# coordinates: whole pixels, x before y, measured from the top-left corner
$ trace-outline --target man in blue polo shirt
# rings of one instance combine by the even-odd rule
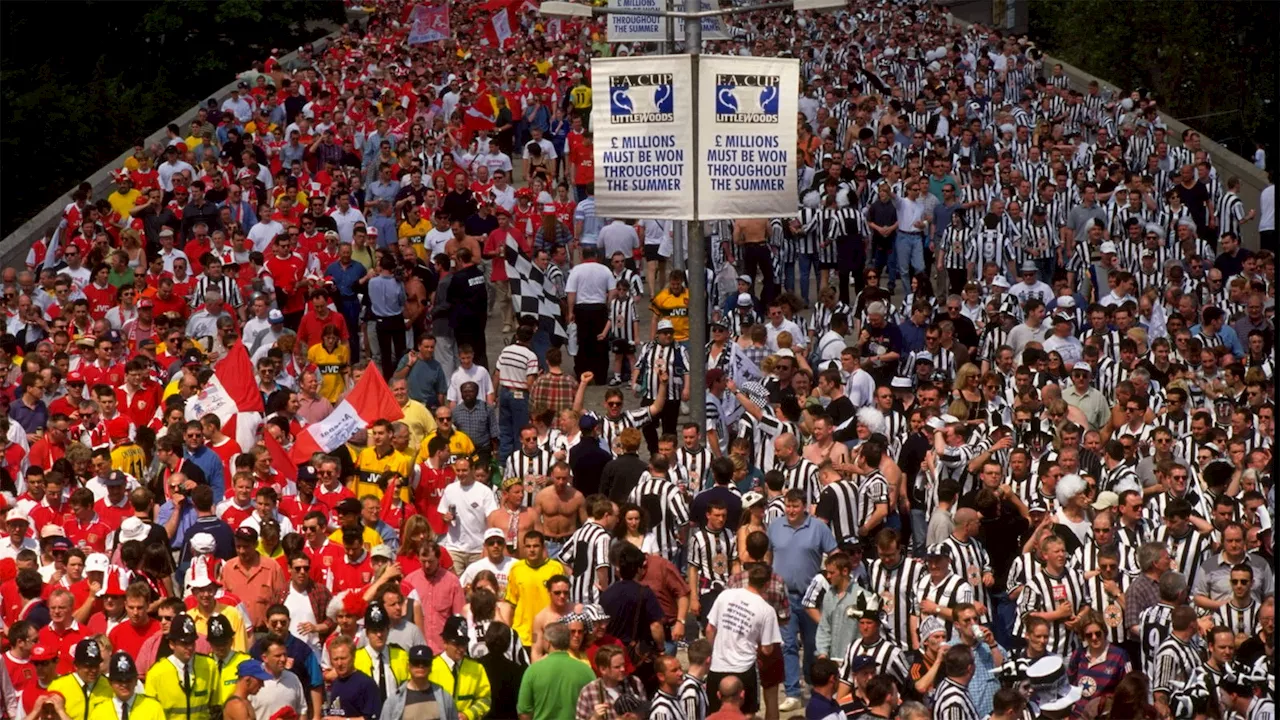
[[[785,522],[775,521],[768,526],[768,534],[773,553],[774,571],[784,580],[792,608],[801,608],[803,595],[813,577],[821,571],[823,557],[838,547],[833,533],[827,524],[809,514],[806,509],[807,498],[802,490],[794,487],[785,494]],[[804,644],[804,670],[807,677],[813,665],[817,625],[806,612],[793,611],[787,624],[781,627],[785,676],[784,687],[787,697],[779,706],[779,711],[786,712],[801,709],[801,667],[798,642],[801,638]]]

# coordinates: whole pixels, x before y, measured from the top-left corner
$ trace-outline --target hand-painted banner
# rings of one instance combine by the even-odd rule
[[[434,42],[451,38],[448,3],[439,5],[429,6],[420,4],[415,6],[410,17],[411,26],[408,41],[410,45]]]

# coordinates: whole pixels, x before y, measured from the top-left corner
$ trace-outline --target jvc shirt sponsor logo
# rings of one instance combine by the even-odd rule
[[[609,85],[610,119],[613,124],[632,124],[639,123],[674,122],[674,104],[673,77],[670,73],[634,74],[611,76]]]
[[[715,80],[715,109],[717,122],[726,123],[779,123],[779,115],[780,77],[773,75],[717,74]]]

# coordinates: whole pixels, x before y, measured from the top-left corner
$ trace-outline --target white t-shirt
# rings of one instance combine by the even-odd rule
[[[724,590],[715,602],[708,615],[708,622],[717,629],[713,646],[711,671],[721,673],[744,672],[752,668],[757,662],[757,652],[760,647],[781,643],[781,638],[775,609],[760,596],[744,588]]]
[[[299,625],[303,623],[310,623],[314,625],[317,621],[308,594],[299,592],[291,586],[283,604],[290,610],[290,633],[303,640],[319,656],[323,649],[318,634],[314,632],[304,633],[299,630]]]
[[[257,252],[265,252],[277,235],[285,231],[282,224],[274,220],[268,220],[266,221],[260,221],[251,227],[247,235],[249,239],[253,241],[253,249]]]
[[[468,565],[459,579],[463,587],[467,587],[480,571],[487,570],[494,573],[498,581],[499,587],[499,597],[504,596],[510,571],[516,562],[515,558],[505,555],[500,563],[495,564],[486,556]]]
[[[455,517],[440,543],[444,548],[469,553],[480,552],[483,548],[483,534],[487,527],[487,519],[489,514],[498,507],[492,488],[473,482],[467,487],[456,481],[446,486],[438,505],[438,511],[442,514],[452,512]]]
[[[478,386],[478,399],[482,401],[495,392],[490,375],[484,367],[473,364],[470,369],[458,367],[451,376],[449,388],[447,394],[447,399],[452,402],[461,403],[462,399],[460,388],[465,382],[475,382]]]
[[[1275,187],[1272,183],[1262,190],[1259,197],[1259,223],[1258,227],[1259,231],[1275,230]]]
[[[443,229],[434,227],[427,234],[424,239],[424,246],[432,259],[437,255],[445,252],[446,245],[453,237],[453,233],[446,225]]]

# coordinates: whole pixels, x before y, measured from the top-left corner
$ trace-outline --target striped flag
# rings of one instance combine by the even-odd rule
[[[508,273],[514,312],[520,315],[533,315],[539,319],[539,328],[567,342],[568,334],[562,320],[559,301],[546,293],[545,272],[522,253],[514,234],[508,233],[505,246],[505,259]]]
[[[288,456],[297,465],[309,463],[313,454],[319,452],[328,453],[339,447],[359,431],[365,429],[376,420],[383,419],[394,422],[403,418],[403,412],[380,374],[373,366],[369,366],[342,402],[323,420],[310,424],[296,440]]]
[[[254,382],[256,375],[253,364],[243,343],[238,341],[221,360],[213,366],[214,374],[209,383],[198,394],[187,400],[184,414],[188,421],[197,420],[208,414],[216,414],[222,425],[221,432],[235,439],[243,452],[249,452],[256,444],[256,434],[262,420],[264,409],[261,393]]]

